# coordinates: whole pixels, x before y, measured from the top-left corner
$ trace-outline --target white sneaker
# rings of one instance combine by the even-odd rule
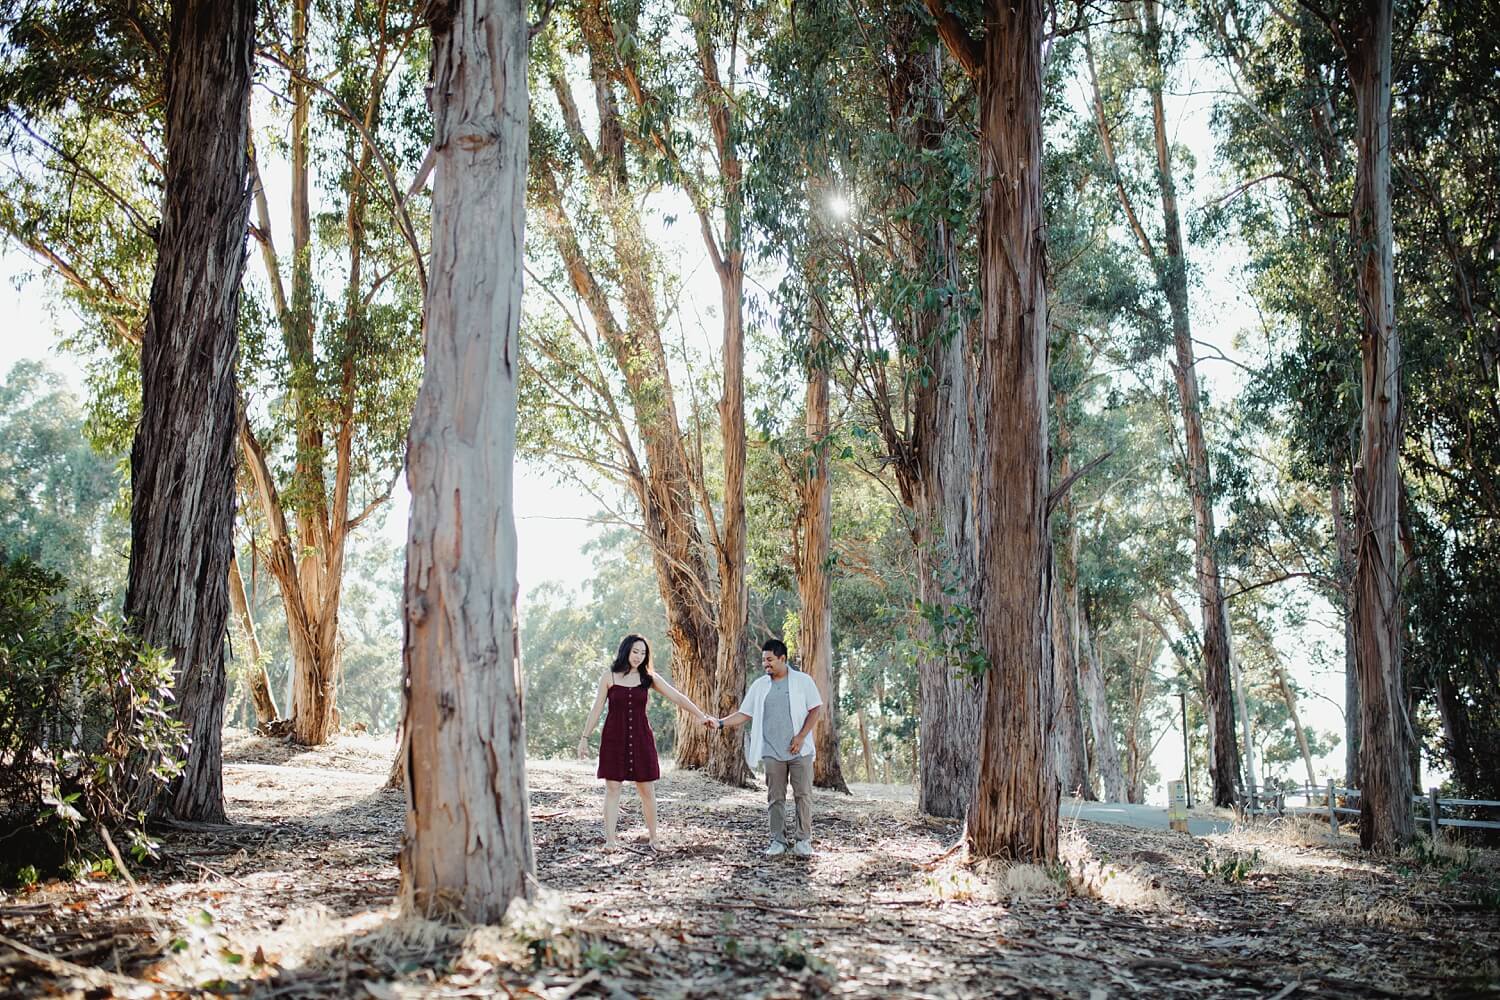
[[[778,856],[784,854],[788,849],[787,845],[780,841],[772,841],[764,851],[764,855],[768,857]]]
[[[798,840],[792,848],[792,852],[799,857],[811,857],[814,853],[810,840]]]

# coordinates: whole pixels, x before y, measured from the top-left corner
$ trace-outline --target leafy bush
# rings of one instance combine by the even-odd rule
[[[129,633],[120,619],[99,612],[95,595],[69,589],[66,579],[26,559],[8,560],[0,555],[0,831],[0,881],[14,883],[32,865],[48,874],[75,864],[94,838],[109,837],[139,859],[153,850],[145,834],[145,806],[180,771],[186,732],[170,715],[172,672],[170,661]]]

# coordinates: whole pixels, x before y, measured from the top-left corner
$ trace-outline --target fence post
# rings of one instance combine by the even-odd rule
[[[1440,828],[1439,815],[1439,791],[1435,786],[1429,789],[1429,818],[1430,836],[1434,846],[1437,842]]]
[[[1336,787],[1334,779],[1329,779],[1328,784],[1327,801],[1328,805],[1330,826],[1332,835],[1337,836],[1339,832],[1339,824],[1336,809]]]

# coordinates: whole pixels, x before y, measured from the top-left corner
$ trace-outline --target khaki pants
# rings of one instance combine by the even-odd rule
[[[790,762],[777,760],[767,757],[762,760],[766,775],[768,795],[768,824],[770,840],[790,845],[793,841],[810,840],[812,813],[812,758],[808,754]],[[786,835],[785,804],[787,787],[789,779],[795,804],[796,823],[792,838]]]

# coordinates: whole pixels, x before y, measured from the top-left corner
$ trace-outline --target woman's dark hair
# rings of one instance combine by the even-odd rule
[[[782,640],[775,638],[768,638],[762,645],[762,651],[770,652],[775,656],[779,658],[786,658],[788,654],[788,649],[786,645]]]
[[[649,688],[653,682],[649,670],[651,659],[651,648],[649,642],[642,636],[635,634],[628,634],[621,642],[611,668],[612,672],[617,674],[626,673],[631,669],[630,662],[630,654],[636,641],[644,644],[646,648],[646,655],[639,667],[640,683],[642,687]]]

